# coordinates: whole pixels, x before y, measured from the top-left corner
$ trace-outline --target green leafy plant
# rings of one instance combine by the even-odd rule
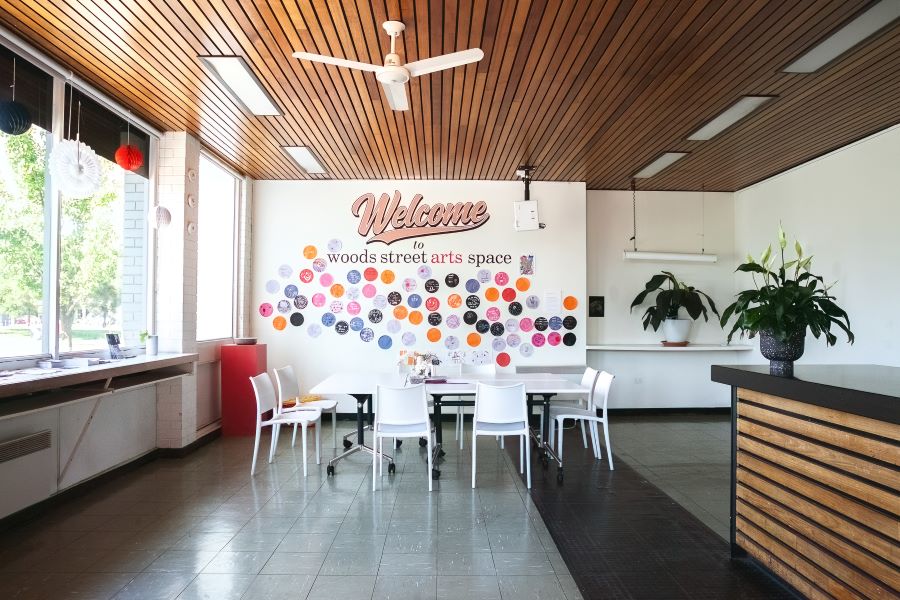
[[[679,315],[679,309],[683,306],[692,319],[696,320],[702,315],[704,320],[708,321],[707,309],[703,301],[704,297],[711,311],[717,316],[719,315],[713,300],[705,293],[680,281],[671,272],[663,271],[651,278],[645,285],[645,289],[638,294],[631,303],[630,311],[642,304],[648,295],[657,290],[661,290],[657,295],[654,304],[647,308],[642,318],[644,330],[651,326],[655,332],[665,319],[677,319]]]
[[[835,297],[828,293],[834,284],[826,285],[823,278],[809,272],[812,256],[805,256],[800,241],[795,241],[796,259],[785,262],[785,253],[787,238],[783,229],[779,226],[780,265],[776,265],[771,243],[757,260],[748,254],[746,262],[738,266],[736,271],[752,273],[754,288],[739,292],[736,301],[726,308],[721,318],[723,328],[732,316],[736,317],[734,324],[728,335],[729,342],[736,331],[740,331],[741,337],[746,333],[752,339],[758,332],[766,332],[782,343],[809,328],[817,339],[823,334],[828,346],[834,345],[837,339],[831,328],[834,324],[845,332],[851,345],[854,341],[847,313],[834,302]]]
[[[147,330],[144,330],[139,333],[139,339],[141,344],[145,344],[147,340],[148,336],[148,334]]]

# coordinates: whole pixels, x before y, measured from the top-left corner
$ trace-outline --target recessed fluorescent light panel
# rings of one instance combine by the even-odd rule
[[[291,157],[296,162],[309,174],[327,174],[325,169],[307,146],[289,146],[283,148]]]
[[[201,56],[200,59],[219,80],[244,106],[252,114],[260,116],[276,116],[281,114],[279,109],[258,80],[242,57],[234,56]]]
[[[633,177],[637,179],[649,178],[654,176],[688,154],[685,152],[666,152],[638,172]]]
[[[784,68],[784,72],[795,73],[813,73],[891,23],[900,17],[900,1],[894,0],[882,0],[864,12],[831,35],[788,66]]]
[[[744,96],[739,100],[702,127],[687,137],[688,140],[698,141],[711,139],[747,116],[764,104],[775,97],[770,96]]]

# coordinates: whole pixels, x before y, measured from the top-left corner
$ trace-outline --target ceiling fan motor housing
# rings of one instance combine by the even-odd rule
[[[411,78],[408,70],[402,66],[386,64],[386,66],[379,68],[376,72],[376,77],[378,81],[387,84],[404,84]]]

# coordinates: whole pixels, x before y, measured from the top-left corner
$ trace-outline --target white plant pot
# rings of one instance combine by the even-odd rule
[[[154,356],[158,354],[158,335],[148,335],[146,345],[146,355],[150,356]]]
[[[679,343],[686,342],[689,336],[692,322],[690,319],[666,319],[663,323],[663,329],[665,340],[670,343]]]

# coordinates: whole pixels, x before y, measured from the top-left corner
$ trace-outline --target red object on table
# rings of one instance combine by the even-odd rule
[[[221,346],[221,396],[222,400],[221,413],[222,436],[248,436],[255,435],[256,419],[256,400],[249,378],[267,371],[267,348],[266,344],[243,345],[227,344]]]

